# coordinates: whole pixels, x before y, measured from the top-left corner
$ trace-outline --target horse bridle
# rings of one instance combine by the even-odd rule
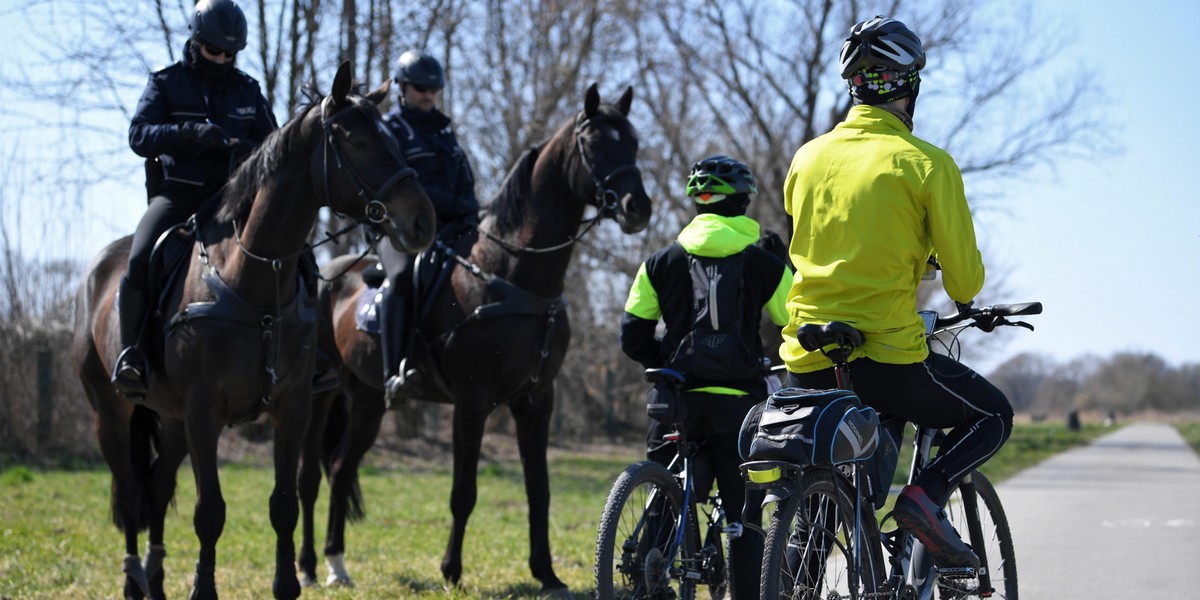
[[[619,208],[620,195],[609,186],[617,177],[629,173],[640,174],[640,169],[634,163],[618,166],[603,177],[597,176],[594,164],[585,153],[581,133],[598,118],[588,117],[582,112],[577,115],[573,134],[580,161],[592,179],[595,188],[594,205],[597,209],[596,215],[580,223],[586,224],[583,230],[572,236],[563,243],[548,247],[535,248],[516,246],[483,229],[478,230],[494,242],[510,251],[530,253],[548,253],[568,248],[579,241],[605,217],[615,216]]]
[[[399,163],[405,165],[384,182],[379,188],[374,188],[351,162],[345,158],[332,128],[337,121],[361,109],[353,104],[328,115],[331,103],[331,97],[326,97],[321,104],[322,125],[325,137],[323,165],[323,177],[326,200],[330,201],[329,186],[329,154],[331,150],[338,169],[348,171],[352,180],[358,188],[358,196],[364,200],[365,207],[363,216],[357,219],[361,222],[365,221],[376,225],[384,222],[388,217],[388,209],[381,199],[395,186],[404,180],[416,175],[416,171],[407,165],[397,148],[389,146],[387,150]],[[385,130],[381,130],[384,134],[391,135]]]
[[[580,160],[593,180],[595,188],[595,204],[601,215],[615,214],[619,205],[619,194],[608,185],[619,176],[631,172],[640,175],[640,171],[635,162],[616,167],[602,178],[597,176],[593,161],[590,160],[584,150],[582,134],[587,127],[604,115],[598,115],[591,117],[586,117],[584,112],[577,114],[574,136]]]

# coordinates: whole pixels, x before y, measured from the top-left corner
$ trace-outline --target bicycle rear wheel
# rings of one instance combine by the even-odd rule
[[[677,577],[683,562],[693,560],[697,553],[697,537],[693,527],[685,527],[681,538],[678,526],[683,502],[681,488],[668,470],[657,462],[645,461],[628,466],[618,478],[611,489],[601,517],[597,542],[595,572],[597,597],[601,600],[669,598],[694,600],[697,582]],[[682,538],[682,546],[676,545]]]
[[[798,490],[779,503],[768,525],[761,583],[762,597],[807,600],[829,598],[862,599],[875,592],[883,579],[884,568],[873,507],[864,503],[856,516],[853,489],[845,477],[833,469],[811,469],[803,475]]]
[[[958,599],[984,596],[988,592],[993,592],[990,597],[1011,600],[1017,600],[1017,574],[1013,541],[1006,515],[994,486],[979,471],[973,471],[969,478],[955,489],[946,505],[945,511],[949,520],[964,539],[969,543],[986,568],[985,573],[978,573],[972,578],[940,578],[938,583],[940,599]],[[973,505],[977,507],[979,528],[974,530],[971,515]],[[988,580],[984,590],[982,581],[985,576]]]

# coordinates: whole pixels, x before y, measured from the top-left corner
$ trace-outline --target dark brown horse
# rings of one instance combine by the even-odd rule
[[[300,595],[293,538],[297,517],[297,463],[310,418],[317,308],[297,279],[297,262],[322,205],[363,220],[409,252],[429,246],[435,229],[433,207],[384,126],[376,103],[386,97],[387,85],[365,97],[351,93],[350,67],[344,63],[336,74],[331,95],[315,103],[267,139],[234,174],[206,218],[198,218],[194,241],[178,245],[181,257],[190,258],[180,276],[163,284],[162,320],[150,325],[144,344],[151,366],[150,392],[140,400],[124,397],[109,382],[109,372],[119,349],[114,299],[130,248],[130,237],[111,243],[93,261],[78,296],[72,359],[96,414],[99,444],[112,473],[112,517],[125,538],[124,598],[162,598],[163,520],[174,492],[176,470],[185,456],[190,454],[198,493],[193,523],[200,545],[191,598],[216,598],[215,559],[226,511],[218,476],[217,445],[222,429],[267,413],[274,428],[275,483],[269,502],[271,524],[277,536],[273,596],[290,599]],[[141,562],[137,545],[139,529],[150,528],[146,563]]]
[[[457,585],[461,577],[464,532],[476,501],[477,466],[486,418],[495,407],[506,404],[515,420],[529,506],[530,568],[546,592],[570,596],[553,570],[548,534],[549,489],[547,451],[554,392],[553,383],[567,351],[570,333],[563,292],[574,243],[603,217],[612,216],[627,234],[645,229],[652,209],[636,166],[637,134],[627,118],[634,90],[628,89],[615,105],[601,103],[595,84],[587,90],[582,111],[561,126],[547,142],[526,152],[508,174],[501,190],[486,209],[472,246],[461,245],[462,257],[420,318],[410,360],[417,360],[428,384],[424,400],[454,404],[453,439],[454,457],[451,502],[453,527],[440,569],[446,580]],[[322,333],[322,348],[344,359],[339,373],[351,423],[343,430],[326,432],[340,440],[335,456],[326,457],[331,485],[331,504],[325,553],[331,572],[329,583],[349,583],[342,558],[344,525],[351,502],[357,509],[357,467],[375,439],[386,408],[382,391],[383,373],[378,337],[356,329],[355,304],[364,287],[360,263],[322,292],[322,303],[332,311],[334,332]],[[306,532],[300,565],[309,579],[315,579],[316,558],[311,535]],[[302,503],[307,510],[316,494],[320,473],[301,474]],[[354,257],[342,257],[325,266],[326,273],[340,273]],[[313,426],[318,428],[323,408],[316,407]],[[596,208],[594,218],[584,220],[588,206]],[[304,468],[318,464],[306,454]]]

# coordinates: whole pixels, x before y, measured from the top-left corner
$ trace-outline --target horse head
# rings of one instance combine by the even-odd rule
[[[651,216],[652,208],[650,199],[645,190],[636,162],[638,147],[638,136],[628,117],[633,95],[633,87],[628,87],[616,104],[602,104],[596,84],[592,84],[586,91],[583,111],[576,118],[574,134],[580,160],[595,189],[594,204],[603,215],[614,217],[624,233],[634,233],[645,229]]]
[[[335,211],[354,216],[386,236],[397,250],[414,254],[431,245],[436,228],[434,209],[413,169],[408,166],[393,135],[384,122],[377,105],[387,97],[390,80],[365,96],[353,93],[349,63],[343,62],[335,77],[331,93],[320,101],[311,118],[319,118],[324,134],[324,148],[313,156],[314,181],[326,204]]]

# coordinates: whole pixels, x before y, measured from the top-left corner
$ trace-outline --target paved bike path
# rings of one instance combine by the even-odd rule
[[[1116,598],[1200,599],[1200,583],[1195,576],[1200,568],[1200,459],[1169,424],[1135,423],[1124,427],[1086,447],[1064,452],[1006,481],[998,487],[1015,539],[1020,596],[1026,600]]]

